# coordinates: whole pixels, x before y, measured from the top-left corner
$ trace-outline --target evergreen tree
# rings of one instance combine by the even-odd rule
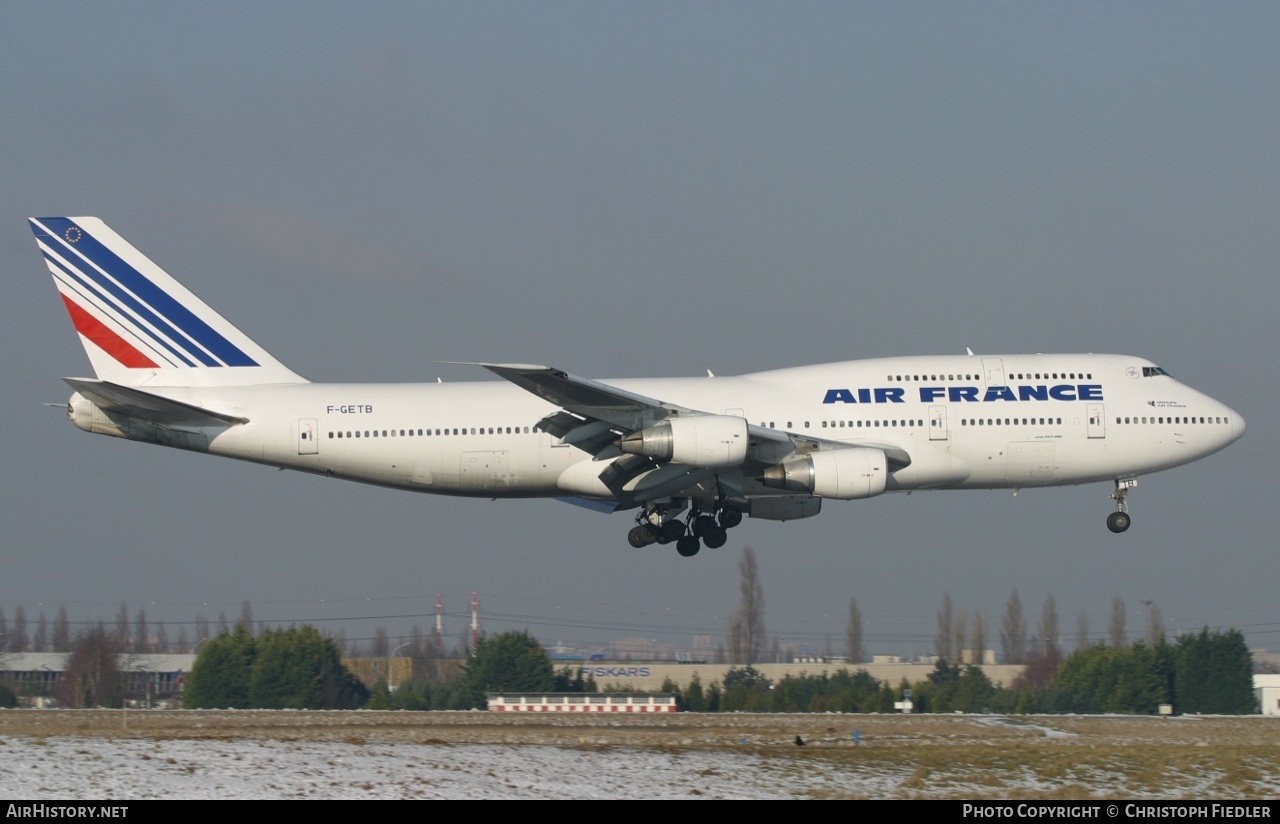
[[[325,637],[312,625],[284,629],[266,629],[255,640],[256,654],[253,662],[249,686],[249,700],[252,707],[273,709],[352,709],[363,705],[368,700],[368,692],[342,664],[338,649],[333,640]],[[244,624],[239,624],[236,633],[244,631]]]
[[[700,676],[696,672],[691,678],[688,687],[683,691],[685,708],[688,712],[708,712],[708,704]]]
[[[370,693],[365,709],[374,710],[387,710],[392,708],[392,697],[386,681],[382,679],[378,679]]]
[[[183,694],[183,706],[190,708],[220,708],[243,709],[253,706],[250,702],[250,680],[256,652],[254,640],[241,626],[233,633],[223,633],[204,644],[185,683]]]
[[[566,666],[555,672],[552,692],[597,692],[598,688],[593,679],[583,675],[583,668]]]
[[[769,695],[771,683],[762,673],[750,666],[729,668],[724,677],[722,697],[720,702],[722,711],[769,711],[773,705]]]
[[[555,677],[549,656],[539,642],[525,631],[510,631],[490,637],[482,637],[468,655],[461,680],[461,699],[471,707],[483,708],[486,704],[485,693],[514,692],[551,692],[555,685]]]
[[[1211,633],[1206,626],[1200,633],[1184,635],[1179,638],[1174,653],[1175,706],[1179,713],[1248,714],[1258,711],[1253,692],[1252,661],[1243,636],[1238,630]]]

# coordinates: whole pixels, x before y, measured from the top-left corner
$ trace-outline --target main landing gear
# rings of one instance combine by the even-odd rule
[[[727,530],[741,523],[743,514],[741,510],[731,505],[716,506],[706,513],[696,504],[683,522],[670,512],[670,506],[654,504],[647,507],[637,518],[637,525],[628,532],[628,540],[632,547],[640,548],[654,543],[664,545],[675,542],[677,551],[682,557],[691,557],[697,554],[702,546],[714,549],[721,547],[727,542]]]
[[[1131,524],[1131,519],[1128,513],[1127,495],[1130,490],[1136,487],[1137,483],[1136,477],[1126,479],[1116,479],[1115,484],[1115,490],[1110,497],[1116,501],[1116,511],[1110,514],[1106,521],[1108,529],[1114,533],[1121,533],[1127,530]]]

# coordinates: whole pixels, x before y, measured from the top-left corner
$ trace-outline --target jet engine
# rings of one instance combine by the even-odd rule
[[[745,460],[749,444],[747,421],[743,417],[718,415],[696,415],[669,419],[642,430],[626,435],[617,443],[621,451],[685,465],[707,468],[718,468],[738,466]]]
[[[812,494],[820,497],[847,500],[866,498],[885,493],[888,461],[882,450],[867,448],[848,448],[815,452],[790,458],[778,464],[766,468],[758,480],[767,487]]]

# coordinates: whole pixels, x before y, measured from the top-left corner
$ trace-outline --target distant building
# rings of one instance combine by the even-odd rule
[[[122,691],[126,705],[141,707],[172,706],[180,696],[185,678],[197,657],[189,654],[126,654],[117,656],[122,677]],[[23,706],[43,707],[51,705],[55,682],[61,677],[67,663],[69,653],[10,653],[0,657],[0,680],[12,689]]]
[[[1254,674],[1253,679],[1254,692],[1262,714],[1272,716],[1280,716],[1280,674]]]
[[[579,712],[638,713],[673,712],[677,710],[677,697],[671,694],[625,693],[489,693],[487,697],[488,710],[492,712]]]

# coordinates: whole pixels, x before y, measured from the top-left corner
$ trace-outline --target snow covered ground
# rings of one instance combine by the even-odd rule
[[[661,714],[621,717],[507,715],[479,712],[452,713],[215,711],[0,710],[0,798],[48,802],[162,799],[835,799],[1011,799],[1121,798],[1136,799],[1273,799],[1280,796],[1280,719],[1258,717],[1113,717],[1062,716]]]
[[[781,799],[848,793],[882,794],[901,780],[891,776],[853,776],[835,771],[797,770],[795,763],[732,752],[669,753],[620,750],[588,751],[538,746],[379,744],[354,745],[339,742],[246,740],[216,741],[67,738],[32,739],[6,738],[0,746],[0,798],[47,800],[208,799]]]

